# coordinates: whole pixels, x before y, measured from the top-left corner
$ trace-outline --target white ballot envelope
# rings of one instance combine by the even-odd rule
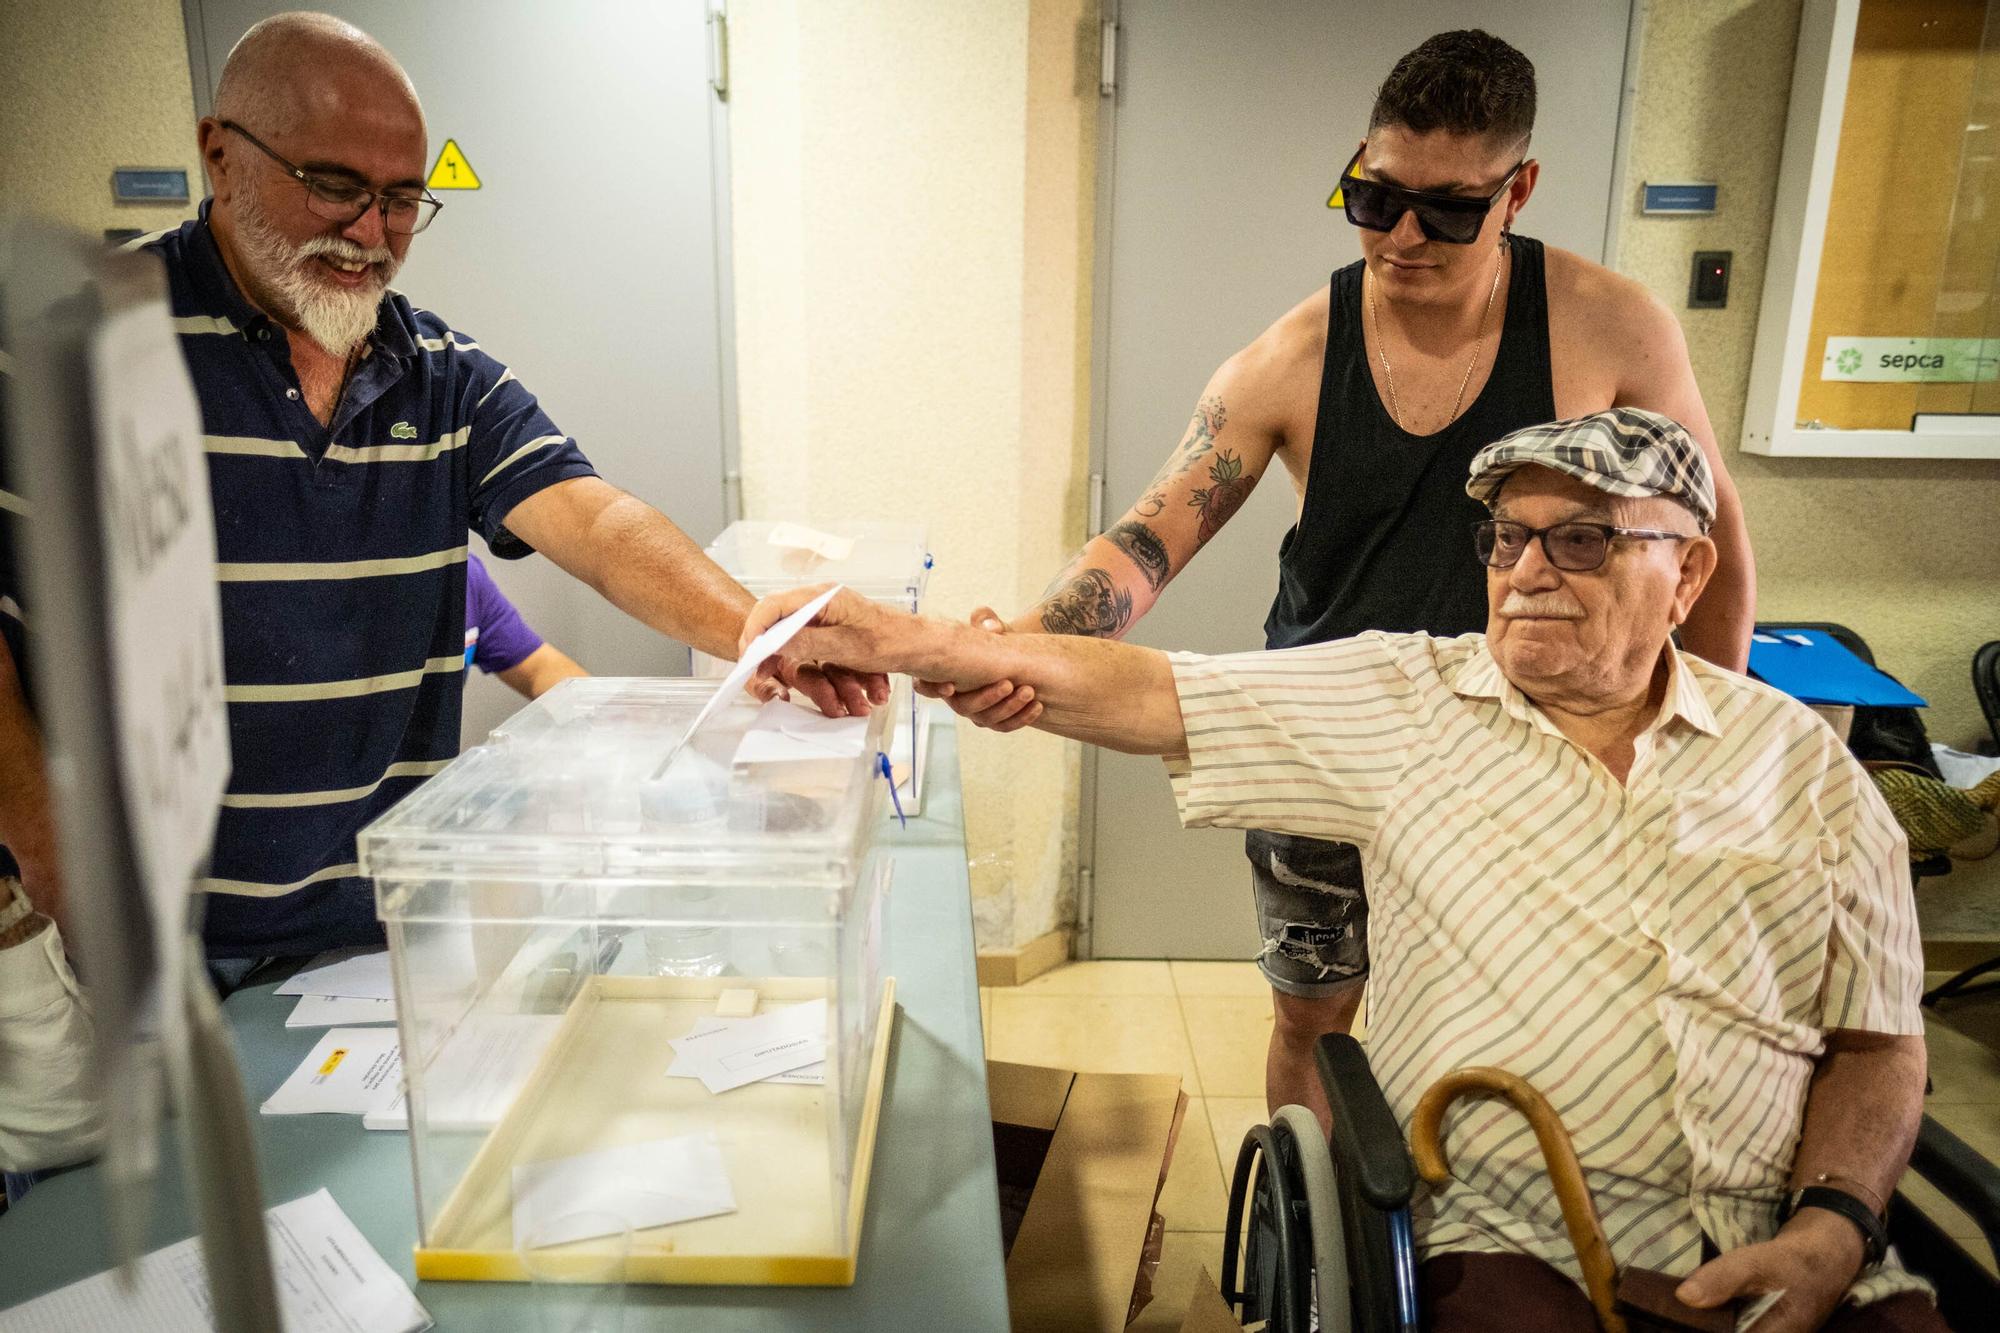
[[[711,1093],[718,1093],[826,1060],[827,1003],[821,999],[777,1009],[727,1025],[721,1032],[686,1036],[670,1043],[681,1058],[693,1055],[699,1063],[693,1071]]]
[[[394,1022],[396,1018],[395,1002],[391,999],[306,994],[300,997],[285,1022],[287,1028],[316,1027]]]
[[[829,588],[797,611],[779,621],[754,639],[722,680],[652,775],[657,778],[664,774],[687,743],[720,706],[735,698],[765,660],[781,651],[833,598],[841,589],[841,584]]]
[[[697,1021],[686,1036],[676,1041],[677,1059],[667,1072],[670,1077],[699,1078],[712,1068],[712,1062],[703,1052],[703,1048],[711,1043],[705,1040],[719,1037],[730,1029],[751,1020],[747,1017],[728,1018],[717,1016],[710,1016]],[[823,1085],[825,1080],[825,1064],[823,1059],[819,1062],[772,1074],[762,1081],[784,1084]]]
[[[591,1214],[621,1218],[633,1231],[732,1212],[737,1206],[718,1144],[712,1132],[637,1143],[516,1166],[513,1173],[513,1227],[516,1246],[532,1235],[538,1244],[546,1245],[591,1239],[606,1233],[592,1225]]]
[[[306,1058],[260,1108],[265,1115],[332,1113],[361,1115],[387,1105],[401,1090],[402,1063],[397,1031],[391,1027],[347,1027],[329,1029]]]
[[[318,995],[392,1000],[394,995],[388,951],[382,948],[332,950],[319,955],[307,966],[276,988],[274,994],[290,996]]]

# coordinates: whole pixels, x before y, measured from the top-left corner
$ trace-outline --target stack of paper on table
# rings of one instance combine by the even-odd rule
[[[711,1094],[788,1074],[787,1082],[823,1082],[828,1013],[825,999],[782,1007],[748,1019],[707,1018],[698,1023],[688,1035],[671,1041],[677,1057],[668,1072],[673,1076],[699,1078]],[[819,1078],[808,1078],[805,1071],[819,1066]]]
[[[386,1264],[324,1188],[313,1194],[266,1211],[266,1222],[280,1308],[287,1333],[420,1333],[434,1324],[403,1280]],[[135,1266],[135,1283],[128,1289],[113,1272],[101,1273],[14,1308],[0,1318],[7,1333],[67,1333],[84,1328],[96,1333],[208,1333],[215,1328],[199,1238],[192,1237],[142,1257]]]
[[[279,995],[302,997],[286,1021],[286,1027],[298,1027],[395,1021],[396,1015],[388,952],[381,949],[346,949],[323,953],[274,991]]]

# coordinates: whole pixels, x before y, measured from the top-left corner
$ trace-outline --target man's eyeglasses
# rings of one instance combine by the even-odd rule
[[[1526,158],[1516,164],[1487,198],[1412,190],[1366,179],[1354,174],[1362,152],[1358,149],[1344,169],[1334,195],[1328,199],[1329,206],[1343,205],[1347,219],[1355,226],[1383,232],[1394,230],[1406,212],[1415,211],[1423,234],[1428,240],[1467,245],[1476,239],[1489,212],[1527,162]]]
[[[1572,572],[1592,572],[1603,566],[1614,539],[1689,541],[1690,534],[1622,527],[1590,522],[1567,522],[1539,529],[1507,520],[1486,520],[1473,526],[1475,551],[1480,561],[1491,568],[1505,570],[1516,565],[1532,541],[1540,539],[1546,560],[1557,569]]]
[[[219,121],[222,127],[240,136],[276,162],[306,189],[308,210],[322,219],[344,225],[353,223],[373,207],[381,210],[386,231],[411,236],[426,229],[443,202],[428,195],[403,191],[377,192],[336,177],[317,175],[300,169],[232,120]]]

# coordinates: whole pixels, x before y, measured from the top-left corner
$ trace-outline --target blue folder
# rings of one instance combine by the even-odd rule
[[[1749,666],[1753,676],[1805,703],[1889,707],[1925,707],[1928,701],[1866,662],[1836,640],[1818,630],[1757,630],[1750,645]]]

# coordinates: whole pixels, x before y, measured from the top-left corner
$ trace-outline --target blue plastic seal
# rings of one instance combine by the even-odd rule
[[[878,771],[888,785],[892,802],[896,816],[902,826],[907,827],[907,818],[901,806],[894,777],[892,764],[885,752],[878,751],[877,758]]]

